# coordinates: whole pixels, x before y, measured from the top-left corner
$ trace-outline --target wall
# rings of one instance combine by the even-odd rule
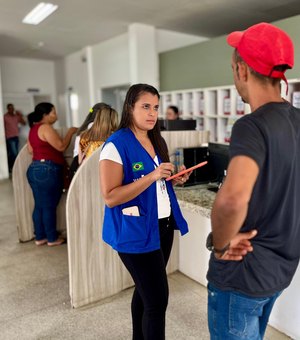
[[[126,33],[98,44],[91,46],[91,59],[87,60],[92,63],[92,84],[90,87],[95,92],[89,95],[93,98],[95,102],[102,101],[100,89],[118,87],[131,84],[130,65],[129,34]],[[204,40],[206,38],[199,37],[163,30],[156,30],[157,48],[158,52],[181,46],[185,46],[189,44]],[[69,65],[70,61],[67,57],[65,61],[70,71],[73,70],[73,76],[79,75],[75,71],[75,66]],[[90,103],[92,106],[94,103]]]
[[[99,101],[99,94],[98,92],[100,88],[106,88],[129,84],[130,83],[129,66],[129,56],[128,37],[127,33],[106,41],[100,44],[93,46],[92,52],[93,58],[94,67],[93,71],[94,75],[94,86],[96,93],[96,97]]]
[[[160,54],[160,87],[161,91],[165,91],[174,90],[218,86],[233,84],[233,81],[230,60],[232,52],[232,48],[226,44],[226,35],[205,42]],[[295,44],[295,66],[293,70],[287,71],[287,76],[289,79],[298,78],[300,75],[300,45],[298,41],[300,22],[300,15],[294,17],[274,22],[275,25],[285,30],[291,37]]]
[[[94,88],[96,89],[114,87],[122,85],[130,84],[130,72],[129,67],[130,63],[129,56],[129,38],[127,33],[95,45],[92,47],[94,70]],[[157,51],[158,53],[183,46],[189,45],[201,41],[205,40],[205,38],[164,30],[156,30],[156,37]]]
[[[3,97],[8,98],[20,98],[27,99],[29,104],[34,102],[30,97],[32,95],[26,91],[30,88],[35,88],[40,90],[38,94],[45,95],[49,95],[54,104],[56,101],[56,90],[55,81],[54,62],[50,61],[30,59],[12,58],[4,57],[0,59],[0,64],[2,83],[2,91],[0,90]],[[7,178],[8,174],[6,167],[6,145],[2,142],[5,138],[4,131],[1,127],[2,121],[1,119],[0,127],[0,158],[1,162],[0,167],[0,179]],[[1,99],[0,105],[1,109],[1,116],[6,112],[2,102],[2,96]],[[26,110],[31,109],[35,108],[30,106],[26,106]],[[26,114],[29,112],[23,112]]]
[[[198,43],[208,40],[208,38],[192,35],[185,34],[177,32],[170,31],[166,30],[158,29],[156,31],[157,53],[161,53],[179,48],[184,47]]]
[[[66,105],[66,94],[67,90],[65,72],[65,62],[64,58],[59,60],[55,61],[55,82],[57,93],[57,98],[56,105],[59,122],[59,125],[62,127],[67,126],[67,119],[66,114],[67,110]]]
[[[3,111],[2,92],[1,72],[1,67],[0,70],[0,118],[0,180],[3,179],[7,178],[9,173],[8,174],[7,154],[6,149],[6,145],[4,129]]]
[[[143,83],[148,83],[152,85],[157,88],[159,87],[159,73],[156,30],[154,26],[147,25],[136,23],[129,25],[128,32],[129,58],[130,84]]]
[[[66,57],[61,61],[55,61],[56,84],[58,92],[58,105],[60,116],[60,120],[67,124],[68,120],[66,117],[68,111],[65,107],[67,101],[66,97],[70,86],[79,96],[79,103],[78,116],[75,123],[80,125],[88,111],[89,107],[102,100],[101,93],[101,89],[107,89],[124,87],[128,87],[132,82],[132,65],[130,65],[130,38],[128,33],[126,33],[98,44],[93,45]],[[163,30],[156,30],[155,34],[156,38],[156,49],[157,53],[182,46],[205,40],[205,38]],[[82,58],[85,58],[86,62],[82,64]],[[144,53],[148,51],[141,51]]]
[[[76,93],[78,96],[78,115],[74,117],[70,122],[71,125],[76,126],[80,126],[84,120],[89,111],[90,107],[89,98],[88,74],[87,67],[87,60],[86,51],[87,50],[83,49],[66,57],[64,62],[65,72],[65,95],[67,95],[68,91]]]
[[[289,336],[293,339],[300,340],[300,327],[299,323],[300,317],[300,294],[299,290],[300,284],[300,267],[298,264],[298,268],[290,286],[285,290],[283,292],[276,302],[272,311],[269,322],[274,328],[278,329],[283,332]]]
[[[12,58],[5,57],[0,59],[0,63],[2,72],[2,89],[3,93],[27,93],[28,88],[38,88],[40,94],[50,94],[54,102],[56,99],[55,77],[54,68],[54,62],[50,61],[30,59]]]
[[[233,84],[230,62],[231,49],[225,43],[224,37],[220,37],[202,43],[160,54],[159,66],[160,68],[160,91],[183,89],[206,87]],[[228,59],[221,57],[223,56],[228,56]]]
[[[128,34],[125,34],[96,45],[87,47],[64,58],[63,62],[57,62],[58,73],[64,73],[64,87],[60,87],[58,95],[62,108],[67,102],[67,96],[70,89],[79,96],[78,100],[79,104],[77,117],[73,117],[72,125],[76,126],[80,126],[88,113],[90,108],[97,102],[102,101],[100,88],[108,88],[120,85],[129,84],[129,62],[128,39]],[[65,117],[66,125],[70,121]],[[66,115],[70,114],[67,108]]]

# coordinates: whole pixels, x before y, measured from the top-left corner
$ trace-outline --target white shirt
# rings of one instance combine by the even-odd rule
[[[80,135],[76,136],[74,143],[73,156],[73,158],[77,156],[78,156],[79,150],[80,139]],[[90,124],[89,122],[87,129],[90,129],[93,124],[93,122],[91,122]]]

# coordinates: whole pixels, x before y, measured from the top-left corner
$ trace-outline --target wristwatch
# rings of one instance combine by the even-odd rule
[[[206,244],[206,248],[210,251],[214,252],[221,255],[221,256],[229,249],[230,243],[225,246],[224,248],[220,249],[215,248],[213,244],[213,236],[212,232],[210,232],[207,237]]]

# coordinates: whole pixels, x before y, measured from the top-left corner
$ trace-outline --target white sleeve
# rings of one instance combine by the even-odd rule
[[[77,156],[78,156],[79,150],[79,148],[80,136],[76,136],[74,143],[73,158]]]
[[[123,165],[123,163],[120,155],[117,149],[113,143],[111,142],[109,142],[103,147],[100,153],[100,160],[98,161],[105,160],[110,160],[120,164]]]

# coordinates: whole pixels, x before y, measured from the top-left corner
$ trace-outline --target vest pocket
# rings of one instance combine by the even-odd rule
[[[143,241],[143,245],[147,238],[146,217],[144,216],[136,216],[122,215],[122,222],[120,231],[118,241],[119,244],[128,243],[135,243]]]

